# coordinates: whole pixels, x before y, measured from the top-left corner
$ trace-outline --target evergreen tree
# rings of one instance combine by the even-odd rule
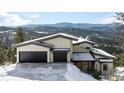
[[[15,42],[18,43],[24,42],[25,38],[25,30],[24,32],[23,28],[19,27],[16,32]]]
[[[124,13],[116,13],[116,17],[119,22],[120,20],[120,23],[124,23]]]
[[[0,40],[0,64],[5,64],[5,57],[4,54],[5,56],[4,47],[2,40]]]
[[[19,27],[16,32],[15,43],[17,43],[15,44],[20,43],[25,41],[25,30],[23,28]],[[16,53],[16,49],[14,48],[12,49],[8,49],[7,56],[8,56],[8,60],[12,63],[15,63],[16,61],[16,56],[15,58]]]
[[[124,13],[116,13],[116,19],[118,20],[117,25],[117,29],[120,29],[120,31],[124,30],[124,24],[123,26],[124,20]],[[115,65],[118,66],[124,66],[124,53],[121,53],[118,55],[117,62],[115,62]],[[124,49],[124,37],[121,37],[118,41],[118,46],[119,46]]]
[[[15,63],[16,62],[15,53],[16,55],[15,48],[10,48],[6,50],[6,61],[11,64],[11,63]]]
[[[124,53],[120,53],[122,54],[119,54],[117,60],[119,61],[115,62],[115,66],[124,66]]]

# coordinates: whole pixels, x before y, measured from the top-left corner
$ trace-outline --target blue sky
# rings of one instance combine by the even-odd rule
[[[1,19],[0,25],[6,25],[10,26],[13,25],[13,26],[17,25],[34,24],[52,24],[62,22],[80,23],[88,23],[99,24],[103,24],[112,23],[114,21],[114,17],[115,13],[111,12],[10,12],[6,13],[0,13],[0,21]]]

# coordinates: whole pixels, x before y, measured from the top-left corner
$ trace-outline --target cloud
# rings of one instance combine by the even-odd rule
[[[22,19],[19,15],[15,14],[13,14],[1,12],[0,15],[0,25],[7,26],[16,26],[23,25],[27,24],[31,22],[31,20],[27,19]]]
[[[108,15],[99,21],[101,22],[99,23],[104,24],[108,24],[112,23],[116,21],[116,18],[115,17],[111,15]]]
[[[39,18],[41,16],[37,15],[31,15],[28,17],[33,18]]]

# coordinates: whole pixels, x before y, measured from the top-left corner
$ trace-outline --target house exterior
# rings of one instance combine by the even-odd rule
[[[73,56],[72,60],[74,63],[76,65],[82,70],[86,72],[89,72],[94,70],[95,60],[95,59],[91,53],[90,52],[90,48],[92,48],[95,43],[86,39],[85,39],[81,37],[80,38],[79,36],[78,41],[73,41]]]
[[[17,62],[25,63],[26,62],[42,62],[46,63],[55,62],[70,62],[72,57],[73,50],[73,46],[72,41],[78,40],[77,39],[77,38],[73,36],[61,33],[57,34],[55,34],[53,35],[47,36],[40,38],[32,40],[31,40],[24,42],[21,43],[14,46],[17,48]]]
[[[40,38],[27,41],[17,44],[15,46],[17,49],[17,53],[16,57],[17,59],[17,63],[25,63],[29,62],[42,63],[62,62],[72,62],[83,71],[86,72],[90,72],[96,70],[101,73],[102,76],[105,76],[102,78],[110,78],[113,72],[113,59],[117,58],[116,57],[102,50],[95,48],[94,47],[95,43],[91,41],[86,38],[85,39],[81,37],[78,38],[74,36],[62,33],[57,33],[59,34],[55,34],[47,36]]]
[[[94,56],[96,60],[94,68],[99,72],[101,72],[101,78],[106,79],[110,79],[113,74],[113,62],[115,58],[116,60],[116,57],[100,49],[94,48],[92,48],[90,49]]]
[[[103,50],[95,48],[94,49],[95,43],[91,41],[88,40],[88,39],[80,38],[82,37],[78,38],[78,41],[73,41],[73,59],[72,59],[74,63],[78,66],[78,64],[80,69],[89,73],[95,70],[98,72],[100,72],[101,76],[101,78],[108,79],[110,79],[113,73],[113,60],[117,58],[116,57],[108,53]]]

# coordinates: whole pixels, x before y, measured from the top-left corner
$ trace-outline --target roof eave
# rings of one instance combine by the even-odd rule
[[[84,43],[88,43],[93,45],[97,44],[94,42],[90,42],[86,41],[83,41],[79,42],[73,43],[73,45]]]
[[[92,53],[96,55],[105,57],[114,59],[118,59],[114,56],[112,57],[113,56],[108,56],[100,54],[95,53],[91,51]]]
[[[51,48],[55,47],[53,46],[55,45],[46,45],[42,43],[32,42],[28,42],[30,43],[18,44],[14,45],[13,47],[17,48],[23,46],[27,45],[28,44],[33,44],[46,47]]]

